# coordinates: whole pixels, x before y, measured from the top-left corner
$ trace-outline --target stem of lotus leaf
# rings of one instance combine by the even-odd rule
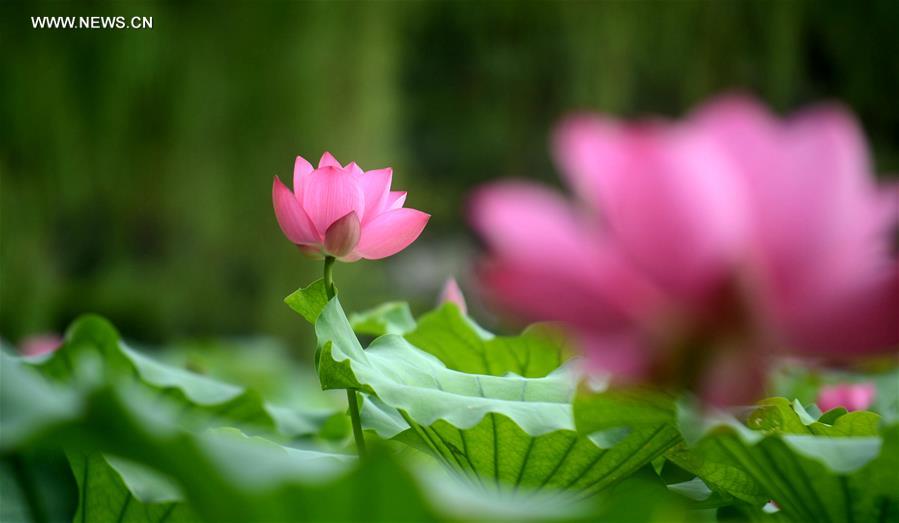
[[[355,389],[347,389],[347,400],[357,451],[360,457],[364,457],[366,453],[366,449],[364,437],[362,430],[358,403]],[[328,301],[335,296],[335,289],[333,281],[333,265],[335,261],[335,257],[331,256],[326,256],[324,260],[323,280]]]

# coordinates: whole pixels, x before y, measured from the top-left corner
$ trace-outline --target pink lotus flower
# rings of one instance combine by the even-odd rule
[[[578,115],[563,122],[554,138],[555,155],[568,183],[578,197],[575,202],[552,190],[522,181],[502,181],[479,190],[472,199],[470,220],[486,241],[491,254],[481,269],[483,281],[496,301],[511,312],[529,320],[557,320],[570,325],[585,347],[593,365],[618,377],[689,386],[717,404],[751,401],[760,389],[768,356],[782,352],[837,361],[896,349],[899,344],[899,265],[890,253],[889,240],[897,218],[896,192],[879,189],[871,175],[863,137],[850,114],[838,107],[818,107],[781,121],[750,99],[729,96],[704,106],[680,123],[657,120],[630,123],[596,115]]]
[[[349,262],[361,259],[378,259],[390,256],[404,249],[420,235],[430,216],[420,211],[403,207],[406,197],[406,192],[391,191],[392,168],[364,171],[354,163],[342,167],[331,154],[325,152],[316,169],[302,157],[295,158],[293,193],[275,176],[272,190],[274,210],[281,230],[289,240],[298,245],[304,253],[315,256],[333,256]]]
[[[22,355],[31,357],[51,353],[55,351],[62,346],[63,340],[60,336],[52,333],[38,334],[26,337],[19,344],[19,349]]]
[[[849,411],[864,410],[869,408],[873,403],[876,392],[875,387],[873,383],[847,383],[822,387],[819,393],[817,404],[820,410],[824,412],[841,407]]]

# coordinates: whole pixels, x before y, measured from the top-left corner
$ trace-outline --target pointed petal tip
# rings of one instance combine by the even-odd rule
[[[329,167],[334,167],[338,169],[342,169],[342,166],[331,153],[326,151],[323,154],[319,161],[318,168]]]
[[[463,315],[467,315],[467,307],[465,298],[455,278],[450,276],[445,282],[438,301],[440,304],[447,303],[451,303],[455,304]]]
[[[390,198],[391,172],[387,169],[374,169],[366,172],[357,179],[359,185],[363,192],[365,199],[365,215],[362,217],[363,223],[367,223],[381,213],[389,209]]]
[[[387,199],[386,210],[393,210],[403,208],[407,195],[407,191],[390,191]]]
[[[301,181],[303,177],[311,173],[314,169],[311,163],[301,156],[297,156],[295,160],[293,175],[294,191],[298,191],[301,186]]]
[[[273,198],[276,191],[280,191],[282,188],[286,191],[291,192],[289,188],[287,188],[285,184],[281,181],[278,175],[274,175],[273,178],[273,186],[272,184]]]
[[[350,171],[353,175],[360,176],[364,174],[364,172],[358,164],[354,161],[346,165],[345,169]]]

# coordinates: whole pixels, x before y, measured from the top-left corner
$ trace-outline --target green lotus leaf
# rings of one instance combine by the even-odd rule
[[[322,310],[315,325],[319,344],[319,374],[324,389],[356,389],[371,396],[362,412],[367,425],[384,437],[397,439],[428,450],[457,474],[487,488],[501,488],[504,484],[528,489],[561,488],[587,493],[603,489],[649,463],[677,441],[678,435],[672,424],[661,424],[632,431],[607,450],[575,430],[571,403],[577,376],[566,365],[547,372],[552,361],[556,367],[565,354],[541,335],[527,333],[519,339],[492,337],[479,331],[451,305],[445,305],[433,316],[420,320],[416,330],[404,336],[392,334],[379,337],[364,351],[335,297]],[[527,354],[542,352],[552,346],[550,358],[532,357],[535,364],[528,369]],[[418,340],[431,349],[432,354],[413,345],[409,340]],[[537,374],[543,377],[526,377],[520,374]],[[453,362],[452,366],[442,361],[442,356]],[[445,338],[438,334],[448,328]]]
[[[885,521],[899,510],[899,493],[894,488],[896,471],[899,467],[899,426],[879,427],[879,416],[871,412],[828,413],[815,420],[799,403],[780,398],[772,398],[761,402],[744,425],[736,420],[724,418],[707,423],[699,440],[693,445],[682,444],[669,451],[667,457],[682,467],[694,473],[714,490],[734,497],[758,509],[768,500],[774,500],[780,509],[779,515],[791,521],[845,521],[866,522]]]
[[[317,319],[319,314],[328,301],[324,280],[320,278],[311,283],[306,287],[299,289],[285,298],[284,301],[289,307],[306,319],[309,323],[314,324]]]
[[[377,336],[388,334],[401,334],[417,348],[436,356],[450,369],[477,374],[502,375],[513,373],[526,377],[543,377],[557,369],[573,355],[560,330],[548,324],[538,324],[528,327],[520,336],[496,336],[480,326],[469,317],[463,314],[454,303],[448,302],[414,320],[406,303],[390,302],[361,313],[349,314],[350,323],[356,333]]]
[[[416,326],[416,322],[407,303],[403,302],[388,302],[364,312],[351,314],[349,318],[355,333],[375,336],[379,336],[387,334],[404,334],[413,330]],[[321,304],[322,309],[326,302]]]
[[[126,521],[138,523],[177,522],[201,521],[188,505],[182,501],[180,492],[169,480],[151,469],[119,458],[106,457],[99,453],[70,453],[69,461],[79,489],[79,504],[74,521]]]
[[[574,398],[574,414],[577,427],[581,432],[589,434],[621,428],[630,428],[666,424],[675,425],[677,418],[677,411],[675,397],[650,388],[636,387],[606,388],[605,384],[599,384],[595,387],[585,381]]]
[[[253,432],[278,434],[288,437],[308,436],[316,433],[333,412],[318,409],[302,411],[267,404],[255,391],[220,382],[182,369],[162,364],[124,345],[114,327],[101,317],[87,315],[76,320],[67,332],[64,345],[49,357],[36,363],[41,372],[60,383],[86,385],[92,383],[127,381],[146,388],[159,397],[160,401],[175,402],[181,406],[181,416],[184,422],[199,425],[219,426],[225,424],[237,425]]]
[[[405,338],[414,346],[437,357],[450,369],[467,373],[500,376],[510,373],[529,378],[540,378],[552,373],[572,357],[568,344],[559,330],[549,325],[537,324],[527,328],[522,334],[515,336],[496,336],[477,325],[472,319],[462,313],[454,303],[445,303],[436,309],[420,317],[415,328],[405,333]]]
[[[29,420],[32,437],[6,449],[8,454],[49,447],[66,448],[80,493],[77,521],[311,521],[524,521],[532,518],[567,519],[583,514],[585,507],[548,499],[536,503],[514,496],[502,500],[486,497],[446,477],[423,472],[414,474],[377,445],[361,464],[352,456],[319,450],[286,447],[260,437],[251,437],[234,428],[194,430],[182,423],[177,402],[162,403],[153,392],[132,382],[99,383],[74,389],[63,389],[17,359],[4,356],[2,394],[5,410],[25,411],[31,407],[30,398],[51,397],[63,390],[75,395],[74,410],[41,410]],[[3,513],[25,515],[26,507],[17,502]],[[20,395],[10,395],[9,384],[24,386]]]

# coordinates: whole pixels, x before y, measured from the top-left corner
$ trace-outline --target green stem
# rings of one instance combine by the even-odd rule
[[[329,300],[335,296],[335,290],[333,280],[333,265],[336,259],[332,256],[326,256],[324,260],[324,269],[323,278],[325,286],[326,295]]]
[[[366,453],[366,449],[364,437],[362,430],[359,409],[355,389],[347,389],[347,399],[354,437],[358,453],[360,457],[364,457]],[[324,265],[323,278],[326,294],[329,300],[335,296],[335,289],[333,281],[333,265],[336,259],[332,256],[326,256],[324,260]]]
[[[360,457],[364,457],[366,454],[366,447],[364,437],[362,430],[359,410],[356,393],[355,389],[347,389],[347,398],[352,425],[354,437],[358,453]]]

